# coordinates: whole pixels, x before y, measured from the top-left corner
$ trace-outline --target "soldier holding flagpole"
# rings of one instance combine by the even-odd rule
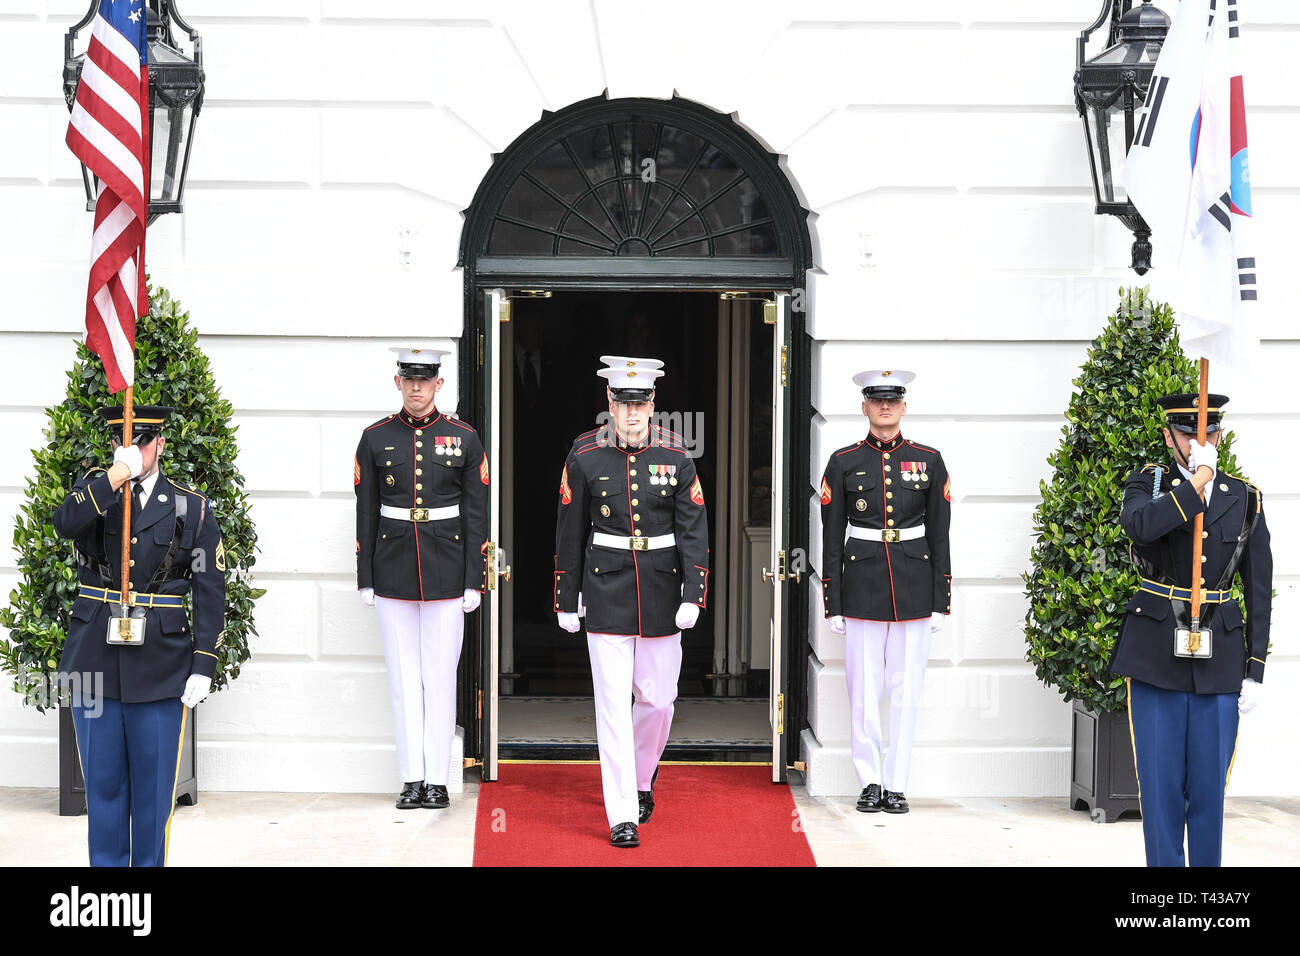
[[[1173,254],[1167,296],[1178,312],[1183,348],[1200,356],[1199,393],[1164,397],[1165,438],[1177,469],[1150,463],[1127,480],[1122,518],[1144,580],[1128,607],[1110,668],[1128,679],[1130,716],[1148,865],[1184,865],[1184,833],[1191,865],[1220,865],[1224,796],[1235,753],[1239,714],[1250,713],[1260,698],[1270,626],[1272,558],[1261,493],[1243,479],[1217,473],[1217,447],[1224,396],[1208,392],[1210,360],[1237,366],[1245,365],[1259,341],[1250,327],[1257,298],[1257,268],[1251,237],[1252,210],[1237,0],[1183,0],[1161,51],[1122,176],[1129,196],[1154,233]],[[1239,573],[1245,593],[1246,618],[1229,592]]]
[[[134,405],[135,320],[149,308],[144,263],[149,194],[149,94],[145,12],[139,0],[99,5],[66,132],[66,144],[98,182],[86,310],[86,346],[103,360],[109,392],[124,391],[124,405],[100,409],[116,445],[112,464],[81,477],[52,517],[56,533],[76,543],[80,585],[59,667],[65,688],[79,688],[70,702],[86,789],[91,865],[164,865],[185,714],[208,694],[216,668],[224,611],[224,550],[210,504],[204,496],[168,481],[158,470],[165,443],[162,428],[171,408]],[[70,676],[103,675],[103,700],[86,694],[85,681],[72,682]],[[194,594],[192,622],[183,608],[186,592]]]

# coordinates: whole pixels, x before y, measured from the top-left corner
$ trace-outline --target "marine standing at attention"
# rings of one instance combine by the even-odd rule
[[[951,570],[949,536],[951,497],[948,472],[939,451],[903,438],[899,424],[906,413],[906,386],[916,375],[896,369],[859,372],[853,380],[863,393],[862,411],[871,423],[867,437],[830,455],[820,492],[823,533],[823,610],[833,632],[845,635],[845,666],[851,709],[851,755],[862,790],[855,809],[864,812],[906,813],[911,809],[905,796],[918,709],[932,632],[940,629],[951,606]],[[881,701],[888,694],[891,743],[882,764]]]
[[[444,808],[449,805],[448,783],[455,728],[457,667],[463,639],[465,614],[478,608],[486,582],[489,464],[475,428],[438,410],[434,402],[445,381],[439,374],[444,351],[425,348],[400,348],[394,383],[403,396],[402,409],[366,428],[359,442],[354,463],[354,488],[356,495],[358,585],[363,603],[375,607],[387,668],[402,789],[396,801],[397,809]]]

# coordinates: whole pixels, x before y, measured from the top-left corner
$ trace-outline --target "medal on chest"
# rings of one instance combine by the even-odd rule
[[[463,455],[462,440],[459,436],[435,436],[435,454],[441,456],[459,456]]]
[[[678,466],[663,464],[656,465],[651,463],[649,470],[651,476],[650,480],[652,485],[671,485],[675,486],[678,483],[675,474]]]
[[[902,481],[929,481],[929,476],[926,472],[927,462],[905,461],[900,464]]]

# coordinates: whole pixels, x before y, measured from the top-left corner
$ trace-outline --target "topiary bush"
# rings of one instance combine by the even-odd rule
[[[1050,481],[1039,482],[1042,500],[1032,516],[1035,537],[1030,570],[1022,575],[1029,603],[1025,626],[1027,655],[1041,681],[1060,690],[1066,701],[1080,700],[1092,711],[1118,710],[1125,702],[1124,679],[1106,672],[1127,602],[1137,590],[1140,578],[1129,556],[1129,540],[1120,523],[1124,484],[1129,475],[1146,463],[1170,461],[1162,435],[1163,414],[1155,399],[1168,393],[1198,391],[1199,367],[1180,348],[1171,308],[1149,300],[1145,289],[1120,290],[1121,303],[1091,346],[1066,413],[1061,442],[1048,461],[1054,471]],[[1220,469],[1240,475],[1231,449],[1233,434],[1226,431],[1219,444]]]
[[[164,430],[166,445],[161,466],[165,475],[210,497],[225,545],[227,574],[225,631],[213,684],[216,691],[235,678],[249,655],[248,637],[256,633],[253,602],[266,592],[251,585],[257,540],[237,462],[236,427],[231,424],[232,405],[221,397],[188,316],[164,288],[151,288],[149,315],[137,320],[135,403],[168,405],[177,409]],[[86,470],[112,462],[108,435],[95,409],[122,400],[122,394],[109,394],[101,360],[78,341],[63,403],[47,409],[46,444],[34,450],[34,466],[15,525],[14,542],[21,578],[0,618],[9,638],[0,640],[0,668],[14,676],[14,689],[41,710],[53,702],[52,687],[66,636],[70,608],[79,587],[72,542],[56,537],[51,515]]]

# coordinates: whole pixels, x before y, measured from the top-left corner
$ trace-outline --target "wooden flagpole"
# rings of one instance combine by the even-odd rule
[[[133,480],[129,479],[121,486],[122,498],[122,519],[120,593],[122,606],[128,605],[130,584],[131,518]],[[122,425],[122,448],[130,448],[133,442],[133,385],[128,385],[125,392],[124,409],[124,417]]]
[[[1191,582],[1191,632],[1196,633],[1199,629],[1199,623],[1202,596],[1201,577],[1203,549],[1204,510],[1194,518],[1193,551],[1193,562]],[[1202,356],[1200,363],[1199,399],[1197,406],[1197,442],[1204,445],[1206,441],[1208,392],[1209,360]],[[1205,496],[1203,488],[1200,495],[1203,500]]]

